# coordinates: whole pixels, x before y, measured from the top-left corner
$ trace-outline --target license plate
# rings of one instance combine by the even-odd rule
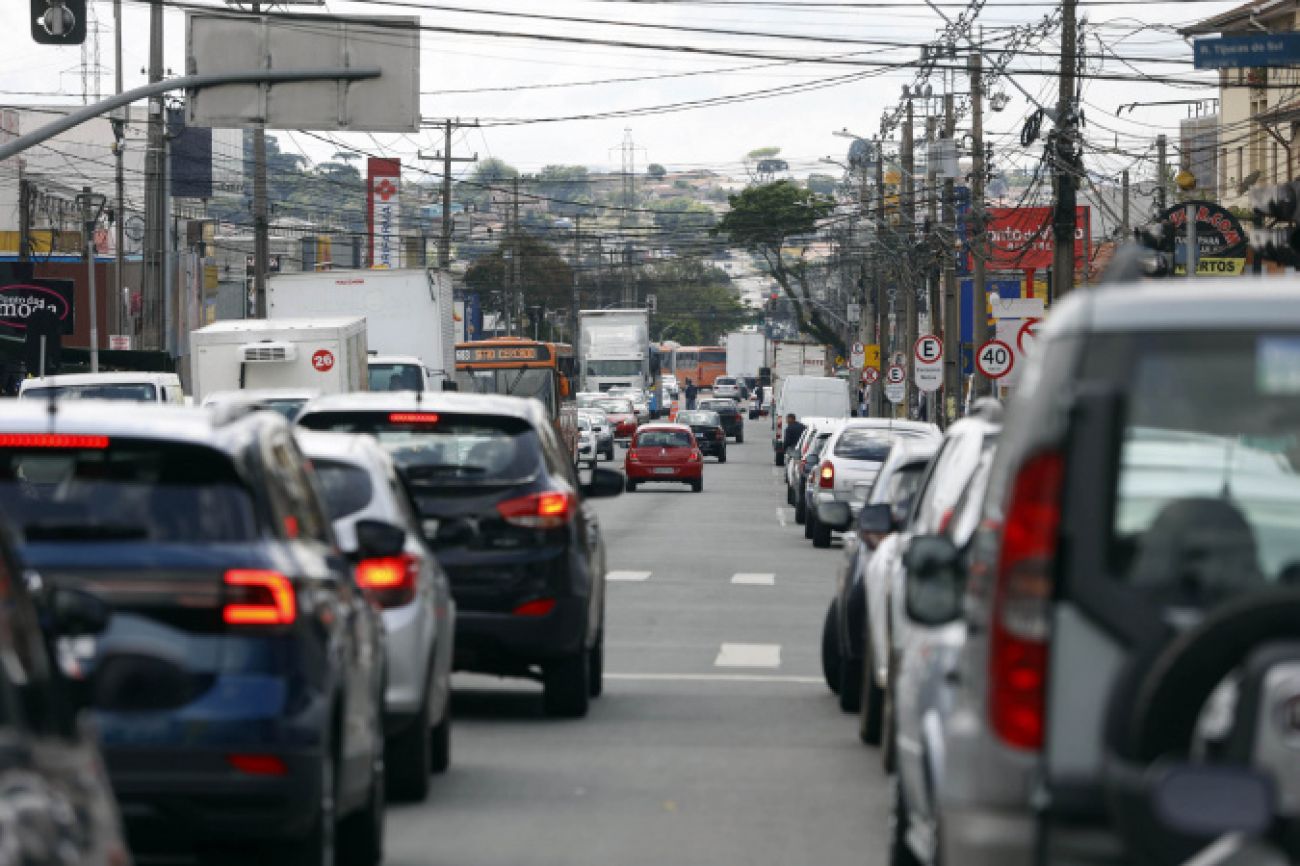
[[[653,473],[659,475],[670,475],[675,474],[676,470],[671,467],[658,467],[653,469]]]

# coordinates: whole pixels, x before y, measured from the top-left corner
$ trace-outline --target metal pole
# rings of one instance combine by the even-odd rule
[[[570,342],[576,348],[577,344],[579,313],[581,308],[579,279],[581,266],[581,213],[577,213],[575,217],[574,246],[573,288]]]
[[[911,410],[916,390],[914,384],[913,346],[917,338],[918,322],[917,289],[915,282],[915,268],[912,261],[904,262],[904,271],[901,288],[904,302],[903,343],[900,350],[905,356],[904,364],[906,372],[905,398],[902,404],[905,417],[911,417]],[[913,100],[908,98],[902,139],[903,185],[903,213],[906,253],[910,260],[913,251],[915,228],[914,138],[913,133],[914,112]]]
[[[93,229],[96,219],[91,213],[92,202],[94,197],[90,186],[84,186],[81,197],[82,222],[84,233],[84,248],[87,264],[89,310],[89,351],[91,374],[99,373],[99,335],[98,328]]]
[[[253,164],[254,272],[254,291],[253,318],[262,319],[267,318],[266,295],[266,276],[269,259],[269,228],[267,194],[267,164],[265,126],[259,123],[253,129]],[[253,0],[251,8],[254,14],[261,14],[261,3]]]
[[[982,79],[982,56],[974,54],[969,58],[972,98],[972,171],[971,194],[972,324],[972,361],[980,347],[990,339],[988,322],[986,281],[987,231],[985,220],[985,190],[984,185],[986,173],[982,107],[983,88]],[[972,388],[973,397],[992,393],[992,383],[979,372],[978,364],[974,364]],[[955,395],[960,403],[961,381],[959,366]]]
[[[450,249],[452,233],[451,228],[451,198],[452,186],[451,182],[452,154],[452,122],[449,118],[445,122],[444,131],[445,135],[444,142],[442,187],[442,221],[440,234],[439,255],[438,263],[440,269],[447,270],[450,264]]]
[[[1157,138],[1157,185],[1156,189],[1157,195],[1157,208],[1162,213],[1168,206],[1166,180],[1168,175],[1167,156],[1167,136],[1161,133]]]
[[[509,295],[509,311],[507,325],[507,335],[513,335],[513,322],[517,303],[521,303],[522,295],[520,257],[521,253],[519,233],[520,220],[519,215],[519,179],[517,175],[512,180],[512,290]]]
[[[149,103],[145,179],[146,231],[143,252],[142,314],[143,318],[142,336],[143,348],[158,349],[161,335],[159,306],[162,290],[161,253],[163,226],[162,178],[163,168],[161,163],[164,131],[164,106],[161,93],[152,95]],[[163,76],[163,53],[164,23],[162,0],[151,0],[150,17],[148,80],[152,84],[160,82]]]
[[[1196,222],[1196,206],[1192,204],[1187,204],[1185,209],[1187,226],[1187,252],[1186,257],[1187,279],[1196,279],[1199,260],[1199,252]]]
[[[1130,241],[1130,176],[1129,169],[1123,169],[1122,174],[1121,183],[1122,187],[1121,220],[1121,236],[1124,242]]]
[[[873,339],[880,353],[880,378],[873,389],[871,414],[877,418],[884,414],[883,376],[888,367],[888,358],[884,344],[885,305],[884,290],[883,243],[888,231],[885,218],[883,158],[883,141],[878,141],[875,155],[875,185],[876,189],[875,204],[876,242],[873,258],[873,286],[875,319],[872,326],[874,330]]]
[[[943,280],[941,319],[935,325],[935,330],[942,333],[945,357],[943,403],[937,419],[945,425],[956,418],[956,399],[960,386],[960,322],[955,257],[959,247],[956,230],[955,180],[949,176],[944,182],[943,222],[951,242],[944,245]],[[951,141],[955,136],[955,106],[953,97],[951,93],[945,95],[945,136]],[[972,110],[981,110],[976,88],[972,95]]]
[[[1054,244],[1052,298],[1063,298],[1072,290],[1074,280],[1077,187],[1076,132],[1076,113],[1074,109],[1075,75],[1077,45],[1076,0],[1062,0],[1062,40],[1055,145],[1055,164],[1056,198],[1053,230]]]
[[[107,322],[110,332],[119,333],[123,331],[121,321],[125,235],[124,231],[125,215],[124,147],[126,128],[129,118],[129,106],[123,110],[122,118],[114,122],[115,142],[115,175],[114,264],[113,293],[107,307]],[[122,18],[121,0],[113,0],[115,60],[115,95],[121,95],[123,88]]]
[[[31,182],[25,178],[20,177],[19,184],[19,260],[23,262],[30,262],[31,252],[31,199],[32,193]],[[22,168],[20,164],[19,171],[21,176]]]

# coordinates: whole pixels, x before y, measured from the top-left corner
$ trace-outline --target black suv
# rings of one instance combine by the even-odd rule
[[[102,636],[72,643],[73,653],[60,661],[87,680],[87,694],[112,782],[135,849],[195,849],[202,854],[234,844],[260,849],[278,863],[327,863],[337,850],[340,862],[373,865],[382,857],[384,804],[383,653],[380,616],[355,583],[350,563],[339,553],[314,480],[284,418],[272,412],[256,412],[225,423],[201,410],[75,401],[25,401],[7,406],[0,418],[0,515],[21,534],[21,556],[47,591],[84,590],[112,606],[112,616]]]
[[[624,486],[622,473],[594,468],[590,484],[580,484],[567,450],[539,401],[521,398],[447,393],[433,394],[396,393],[331,395],[309,402],[298,422],[309,429],[372,434],[387,448],[404,473],[425,524],[424,533],[450,578],[457,609],[455,669],[542,679],[545,708],[550,716],[585,716],[590,699],[602,691],[605,581],[605,554],[596,517],[582,497],[618,495]]]
[[[696,409],[716,412],[719,416],[726,436],[734,438],[737,444],[744,443],[744,416],[739,405],[735,400],[720,398],[700,400]]]

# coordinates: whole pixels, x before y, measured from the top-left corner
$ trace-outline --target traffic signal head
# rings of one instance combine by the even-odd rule
[[[30,0],[31,36],[36,43],[58,45],[80,45],[85,41],[87,33],[87,0]]]

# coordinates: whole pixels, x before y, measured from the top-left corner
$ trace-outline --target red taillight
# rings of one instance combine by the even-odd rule
[[[821,463],[818,472],[818,484],[819,488],[828,489],[833,488],[835,475],[834,465],[828,461]]]
[[[227,754],[226,759],[228,764],[233,768],[245,774],[253,775],[282,777],[287,775],[288,771],[285,762],[279,757],[274,755],[258,754]]]
[[[990,638],[990,720],[995,731],[1006,744],[1025,749],[1040,749],[1043,743],[1051,581],[1050,570],[1056,550],[1060,519],[1060,498],[1064,469],[1062,455],[1049,451],[1031,458],[1021,468],[1013,486],[1005,520],[993,601],[993,621]]]
[[[530,601],[519,605],[512,611],[514,615],[519,616],[536,617],[548,615],[554,608],[557,602],[552,598],[544,598]]]
[[[226,624],[244,626],[278,626],[292,624],[296,617],[296,598],[294,588],[289,578],[278,572],[266,570],[230,570],[224,574],[225,596],[223,619]]]
[[[502,502],[497,505],[497,510],[508,523],[528,528],[545,529],[559,528],[568,524],[576,507],[576,500],[572,493],[558,491],[545,491]]]
[[[703,457],[701,452],[697,450],[693,450],[688,458],[690,462],[698,462],[702,461]]]
[[[395,412],[389,414],[389,422],[393,424],[435,424],[439,422],[439,417],[436,413],[416,412]]]
[[[414,599],[421,565],[420,558],[414,554],[404,553],[397,556],[367,559],[357,564],[355,571],[357,584],[370,595],[379,606],[385,608],[397,607],[407,604]]]
[[[110,443],[109,437],[103,436],[63,434],[0,434],[0,448],[41,448],[64,449],[106,449]]]

